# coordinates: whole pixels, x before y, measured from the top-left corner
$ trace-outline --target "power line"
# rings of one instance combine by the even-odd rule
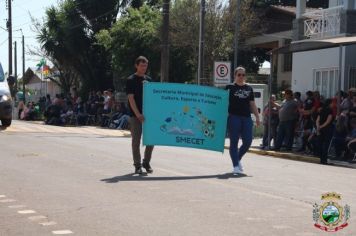
[[[1,47],[4,43],[6,43],[8,39],[7,38],[2,42],[0,44]]]

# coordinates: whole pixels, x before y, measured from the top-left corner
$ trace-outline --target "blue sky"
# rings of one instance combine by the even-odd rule
[[[22,73],[22,49],[21,38],[22,36],[21,31],[15,31],[21,28],[25,36],[25,43],[26,47],[25,49],[27,52],[29,47],[39,46],[35,38],[36,34],[31,30],[31,25],[32,25],[29,12],[36,18],[43,18],[46,8],[52,5],[57,5],[57,0],[13,0],[12,2],[13,30],[13,43],[16,39],[17,43],[17,47],[18,73],[20,76]],[[8,71],[8,33],[3,29],[6,29],[6,21],[8,14],[6,7],[6,0],[0,0],[0,61],[3,67],[5,73]],[[38,62],[39,58],[25,54],[26,62],[26,68],[35,66]],[[14,72],[14,65],[13,70]]]

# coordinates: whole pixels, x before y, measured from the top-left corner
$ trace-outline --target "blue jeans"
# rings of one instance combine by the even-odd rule
[[[230,148],[229,150],[232,161],[234,167],[238,166],[239,162],[247,151],[251,145],[252,141],[252,131],[253,123],[251,117],[246,117],[233,115],[229,115],[228,122],[228,126],[230,141]],[[238,147],[238,143],[240,136],[242,140],[242,144],[239,149]]]

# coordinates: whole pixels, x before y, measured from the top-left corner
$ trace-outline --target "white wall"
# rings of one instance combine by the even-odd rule
[[[313,77],[314,69],[331,68],[339,68],[339,47],[334,48],[318,50],[303,52],[293,53],[293,60],[292,83],[292,90],[301,92],[304,95],[307,90],[313,90]]]
[[[283,54],[279,54],[278,57],[278,62],[277,79],[277,83],[278,87],[280,87],[282,83],[282,81],[285,81],[286,84],[290,86],[291,84],[291,80],[292,74],[289,70],[289,72],[285,72],[283,71],[284,67],[284,56]],[[281,47],[285,45],[284,39],[280,39],[279,42],[279,47]]]

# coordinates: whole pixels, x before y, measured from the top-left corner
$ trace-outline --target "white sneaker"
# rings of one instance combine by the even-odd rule
[[[235,175],[239,174],[243,174],[244,173],[240,170],[239,166],[235,166],[232,173]]]
[[[240,160],[238,166],[241,172],[245,171],[244,170],[243,167],[241,163],[241,162]]]

